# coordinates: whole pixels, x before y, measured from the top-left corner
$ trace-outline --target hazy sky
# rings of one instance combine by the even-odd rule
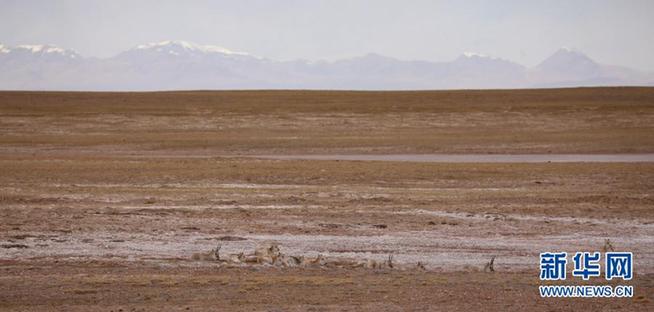
[[[483,53],[513,60],[528,66],[535,65],[560,47],[565,46],[582,51],[601,63],[630,66],[642,70],[654,70],[654,0],[582,1],[523,1],[450,1],[418,0],[392,1],[382,0],[360,1],[351,0],[339,1],[283,0],[255,1],[240,0],[224,1],[115,1],[0,0],[0,43],[11,45],[38,43],[50,43],[76,50],[85,56],[109,57],[139,44],[170,39],[217,45],[273,59],[284,60],[302,58],[311,60],[344,58],[373,52],[402,59],[449,61],[465,51]]]

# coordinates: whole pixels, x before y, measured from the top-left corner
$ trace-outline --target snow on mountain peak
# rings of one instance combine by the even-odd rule
[[[484,58],[489,57],[486,55],[481,53],[473,52],[468,52],[468,51],[463,53],[464,56],[469,58],[474,57],[479,57]]]
[[[71,58],[78,58],[78,53],[73,50],[65,49],[52,45],[18,45],[14,50],[28,52],[34,54],[47,54],[45,55],[56,54]],[[2,47],[9,51],[4,53],[11,52],[13,50],[9,49]]]
[[[474,58],[479,58],[493,60],[499,60],[499,58],[490,56],[489,55],[475,52],[463,52],[462,57],[469,58],[467,59]]]
[[[28,50],[33,53],[38,53],[44,50],[46,46],[42,45],[20,45],[16,48]],[[54,53],[54,50],[53,51]]]
[[[165,40],[167,41],[156,42],[139,45],[134,49],[139,50],[153,50],[174,55],[179,55],[180,52],[190,52],[213,53],[219,53],[229,55],[248,55],[248,53],[232,51],[219,46],[209,45],[200,45],[186,41],[177,41]]]
[[[580,57],[587,58],[589,57],[582,52],[578,50],[564,46],[564,47],[559,48],[554,54],[555,55],[566,55]]]
[[[135,49],[141,50],[150,49],[160,49],[166,47],[179,47],[183,49],[189,50],[193,50],[194,49],[194,45],[188,42],[184,41],[173,41],[167,40],[165,41],[148,43],[146,44],[138,45]]]

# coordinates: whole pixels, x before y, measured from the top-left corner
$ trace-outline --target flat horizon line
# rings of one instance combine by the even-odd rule
[[[482,88],[458,89],[295,89],[291,88],[285,89],[280,88],[278,89],[172,89],[168,90],[164,89],[152,90],[82,90],[46,89],[42,90],[36,89],[27,90],[13,89],[0,89],[0,93],[199,93],[222,92],[339,92],[382,93],[386,92],[401,93],[424,92],[475,92],[512,91],[565,90],[588,89],[654,89],[654,86],[644,85],[616,85],[612,86],[583,86],[561,87],[542,87],[520,88],[490,88],[486,89]]]

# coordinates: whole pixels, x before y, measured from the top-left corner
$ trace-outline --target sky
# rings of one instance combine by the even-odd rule
[[[110,57],[139,44],[168,40],[185,40],[200,44],[218,45],[226,48],[276,60],[332,60],[376,53],[405,60],[451,61],[464,52],[476,52],[512,60],[527,66],[534,66],[561,47],[568,47],[585,53],[600,63],[625,66],[654,72],[654,0],[539,1],[487,0],[456,1],[414,0],[374,0],[368,1],[346,0],[313,1],[309,0],[237,0],[227,1],[107,0],[103,1],[87,0],[0,0],[0,43],[12,46],[23,44],[53,44],[66,48],[71,48],[88,57]]]

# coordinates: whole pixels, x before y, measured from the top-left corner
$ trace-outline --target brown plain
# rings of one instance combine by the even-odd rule
[[[435,163],[258,159],[239,156],[271,154],[534,153],[654,153],[654,88],[584,88],[529,90],[381,92],[304,91],[211,91],[134,93],[0,92],[0,269],[0,311],[88,310],[121,311],[179,310],[261,311],[356,311],[581,310],[652,310],[654,287],[654,163]],[[605,240],[637,254],[634,298],[545,300],[538,295],[537,253],[544,248],[599,249]],[[399,269],[289,268],[250,266],[231,268],[192,259],[193,253],[208,252],[220,242],[229,253],[267,239],[277,240],[285,252],[382,259],[393,253]],[[496,255],[495,272],[482,272],[485,262]],[[426,260],[426,272],[415,267],[416,262]],[[221,237],[234,237],[244,240],[221,241]]]

